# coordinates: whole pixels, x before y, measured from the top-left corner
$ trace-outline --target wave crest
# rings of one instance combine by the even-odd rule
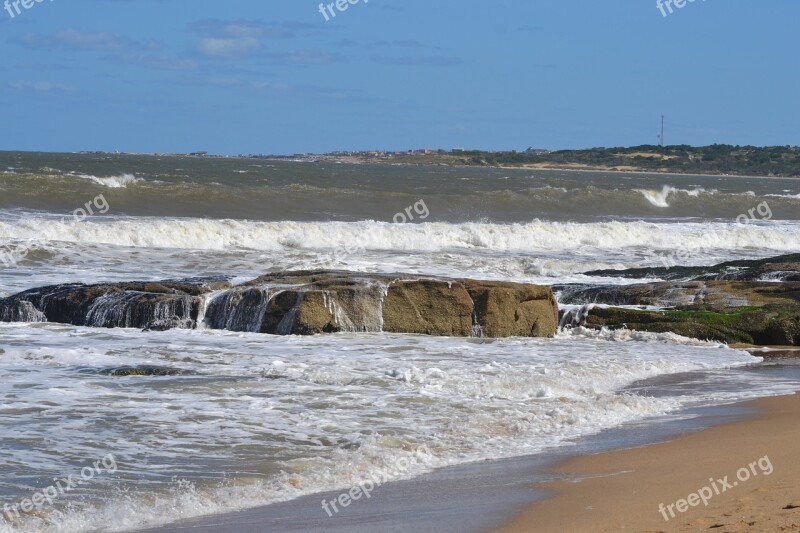
[[[127,188],[128,186],[136,183],[146,181],[142,178],[138,178],[132,174],[124,173],[121,176],[99,177],[93,175],[83,174],[71,174],[82,179],[90,180],[97,184],[101,185],[105,187],[114,189],[117,188]]]
[[[790,222],[772,222],[766,225],[727,223],[685,223],[675,224],[636,222],[581,223],[538,221],[523,224],[461,223],[396,224],[376,221],[346,222],[272,222],[186,218],[182,219],[103,217],[78,223],[68,219],[56,220],[44,217],[30,217],[13,221],[0,221],[0,243],[16,240],[37,239],[43,241],[117,245],[141,248],[163,248],[213,250],[334,250],[358,244],[358,248],[367,250],[440,252],[464,250],[478,252],[514,252],[523,253],[573,251],[584,253],[591,249],[607,251],[641,247],[652,250],[726,250],[759,249],[779,251],[796,251],[800,225]]]

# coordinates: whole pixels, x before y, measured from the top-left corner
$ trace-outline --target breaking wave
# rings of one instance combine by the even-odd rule
[[[121,188],[126,188],[130,185],[144,181],[142,178],[138,178],[131,174],[125,173],[119,176],[99,177],[93,175],[83,174],[71,174],[71,175],[84,179],[90,180],[97,184],[101,185],[105,187],[114,189]]]
[[[624,222],[580,223],[537,221],[521,224],[461,223],[396,224],[376,221],[344,222],[273,222],[201,219],[168,219],[149,217],[126,218],[108,217],[77,223],[69,219],[55,220],[45,217],[27,217],[14,221],[0,221],[1,242],[31,240],[116,245],[134,247],[210,250],[256,250],[309,249],[320,250],[350,248],[357,242],[359,249],[389,251],[431,251],[465,250],[490,252],[583,251],[594,249],[608,250],[635,247],[670,250],[717,249],[739,250],[749,248],[782,251],[796,251],[800,230],[798,223],[772,221],[768,224],[710,223],[676,223]]]

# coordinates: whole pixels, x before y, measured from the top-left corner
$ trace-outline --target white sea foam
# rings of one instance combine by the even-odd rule
[[[83,486],[77,499],[67,499],[60,531],[122,530],[210,513],[229,511],[293,498],[315,492],[345,488],[382,471],[401,456],[410,460],[407,470],[389,473],[391,478],[411,477],[438,467],[479,460],[535,453],[620,424],[667,413],[691,403],[737,399],[737,392],[723,394],[700,386],[684,396],[654,398],[626,392],[624,388],[642,379],[691,371],[713,371],[760,361],[744,352],[668,334],[587,331],[579,328],[552,339],[506,339],[489,341],[393,335],[338,335],[304,338],[212,331],[174,331],[150,335],[132,330],[97,331],[67,325],[0,325],[5,352],[0,360],[2,412],[11,422],[1,430],[3,439],[21,439],[30,444],[3,450],[0,474],[7,480],[15,464],[27,464],[28,474],[45,477],[72,473],[82,460],[65,458],[95,458],[113,452],[120,467],[118,475]],[[147,363],[183,371],[183,377],[121,378],[97,373],[100,369]],[[783,390],[779,381],[762,383],[757,393],[764,395]],[[48,442],[58,434],[60,455],[54,457]],[[40,522],[15,531],[45,530]],[[222,479],[220,471],[239,472]],[[94,504],[92,509],[82,503],[83,496]],[[21,416],[26,424],[12,423]]]
[[[118,176],[101,177],[85,174],[71,174],[71,175],[84,179],[90,180],[97,184],[101,185],[105,187],[114,189],[117,188],[126,188],[131,185],[145,180],[128,173],[125,173]]]
[[[4,501],[17,502],[30,495],[26,487],[47,485],[112,452],[121,466],[118,475],[96,479],[56,505],[64,514],[59,531],[124,530],[209,513],[230,511],[349,486],[382,470],[397,457],[409,458],[410,467],[389,477],[413,476],[440,466],[538,452],[602,430],[693,405],[790,392],[797,386],[769,372],[753,372],[739,368],[760,361],[744,352],[667,333],[570,329],[551,339],[451,339],[385,334],[339,335],[303,338],[205,330],[158,332],[92,329],[53,324],[0,324],[0,415],[8,422],[0,427],[0,492]],[[800,222],[773,221],[753,224],[626,221],[579,223],[535,221],[518,224],[493,224],[482,210],[472,223],[393,224],[386,222],[263,222],[221,219],[212,194],[206,218],[120,217],[113,213],[137,212],[136,195],[119,192],[109,215],[76,223],[65,213],[0,210],[0,246],[36,242],[29,255],[12,268],[0,267],[0,295],[64,281],[114,281],[228,274],[240,282],[281,269],[328,268],[554,283],[575,281],[631,282],[583,276],[587,270],[659,265],[659,256],[685,251],[683,263],[704,264],[797,251]],[[618,199],[662,216],[699,216],[700,206],[717,206],[716,194],[741,204],[748,194],[687,185],[648,191],[650,180],[631,187],[582,191],[583,185],[526,189],[526,196],[556,197],[576,208],[575,198],[604,198],[610,213]],[[116,176],[70,175],[56,179],[84,180],[108,188],[143,190],[155,181],[126,174]],[[109,369],[146,364],[169,368],[179,374],[159,377],[110,376]],[[670,382],[692,372],[682,387],[666,388],[664,396],[630,390],[639,380],[663,377]],[[319,196],[329,191],[312,180],[293,180],[289,191]],[[47,524],[31,521],[13,531],[42,531]],[[486,194],[518,201],[512,189]],[[772,191],[794,198],[783,182]],[[204,200],[214,188],[195,189]],[[197,197],[178,195],[174,205]],[[723,207],[706,216],[726,216]]]
[[[327,250],[349,247],[356,243],[367,250],[383,250],[440,252],[452,250],[469,250],[477,252],[515,252],[617,250],[634,247],[645,247],[652,250],[757,249],[780,251],[795,250],[800,236],[800,223],[772,221],[768,224],[704,223],[681,223],[665,224],[646,222],[567,223],[540,221],[521,224],[463,223],[392,224],[385,222],[259,222],[234,220],[139,218],[128,219],[108,217],[76,224],[70,220],[58,221],[43,217],[26,217],[14,223],[0,221],[0,231],[3,241],[34,239],[75,243],[108,244],[136,247],[210,250]]]
[[[767,194],[763,196],[770,197],[786,198],[791,199],[800,199],[800,193],[798,194],[787,194],[783,195],[779,194]]]
[[[637,189],[636,191],[640,193],[654,206],[662,208],[666,208],[670,207],[670,197],[680,194],[684,194],[690,197],[697,198],[702,194],[713,196],[720,192],[715,189],[708,190],[701,187],[697,187],[693,189],[681,189],[668,185],[664,185],[661,190],[653,190]]]
[[[680,251],[681,262],[690,265],[712,265],[735,258],[742,259],[772,256],[797,251],[796,243],[800,240],[800,222],[771,221],[767,224],[610,222],[585,224],[536,221],[527,224],[439,223],[397,225],[383,222],[259,222],[224,220],[133,218],[103,218],[80,223],[32,214],[23,217],[0,214],[0,246],[18,247],[22,243],[37,243],[32,253],[9,270],[0,263],[0,295],[63,282],[128,281],[132,279],[163,279],[213,275],[234,276],[241,280],[252,279],[266,272],[284,270],[335,269],[359,272],[405,272],[413,274],[505,280],[536,283],[631,283],[625,278],[590,278],[581,273],[593,270],[609,270],[662,265],[662,259]],[[3,276],[4,270],[18,275]]]

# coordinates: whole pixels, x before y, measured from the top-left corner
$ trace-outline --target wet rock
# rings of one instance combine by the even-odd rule
[[[400,333],[413,333],[440,336],[471,336],[473,332],[473,317],[474,305],[469,293],[462,283],[433,280],[399,280],[391,283],[383,303],[383,315],[384,331]]]
[[[191,329],[198,315],[201,298],[182,294],[158,294],[127,291],[121,292],[111,291],[93,301],[88,311],[84,325],[95,327],[118,328],[144,328],[164,330],[188,324]]]
[[[800,253],[774,258],[751,261],[734,261],[710,267],[679,267],[669,269],[638,269],[621,272],[611,271],[597,271],[587,274],[642,277],[646,270],[661,278],[694,276],[693,280],[644,283],[622,286],[565,285],[554,287],[562,304],[587,306],[569,311],[562,320],[562,324],[578,324],[595,328],[624,328],[654,332],[671,332],[689,337],[733,343],[800,346],[800,282],[794,281],[800,272]],[[650,306],[664,309],[656,310],[621,308],[616,306]]]
[[[552,296],[552,291],[546,287],[496,282],[464,281],[474,305],[474,310],[477,324],[486,337],[524,336],[547,337],[554,335],[558,325],[558,307]]]
[[[731,308],[747,306],[763,306],[768,304],[793,305],[800,303],[800,283],[794,282],[780,283],[758,282],[704,281],[690,281],[688,282],[660,282],[620,286],[616,285],[604,286],[566,285],[553,287],[559,294],[559,301],[563,304],[593,304],[666,307],[682,307],[693,306],[709,310],[723,310]]]
[[[453,336],[551,336],[555,333],[557,318],[555,298],[549,288],[525,284],[449,279],[423,279],[402,275],[382,275],[319,271],[301,271],[267,275],[233,288],[223,282],[208,283],[200,280],[156,283],[128,283],[91,285],[71,284],[26,291],[0,302],[0,316],[9,321],[39,316],[46,321],[101,327],[137,327],[152,331],[196,327],[199,319],[207,328],[285,335],[304,335],[341,332],[390,332]]]
[[[326,294],[317,290],[287,290],[278,294],[270,301],[261,332],[280,335],[310,335],[324,333],[333,333],[343,331],[341,325],[336,323],[333,313],[326,305]]]
[[[206,326],[211,329],[223,329],[231,331],[256,332],[261,332],[268,303],[276,291],[255,287],[239,287],[226,291],[210,301],[207,306],[204,317]]]
[[[766,318],[746,312],[727,314],[685,311],[647,311],[628,309],[595,307],[585,315],[584,322],[587,327],[617,329],[624,328],[642,331],[661,333],[670,332],[687,337],[731,343],[755,343],[757,334],[766,328]]]
[[[199,308],[203,300],[201,295],[228,283],[215,281],[207,284],[199,280],[195,282],[180,281],[176,282],[143,283],[139,282],[89,285],[81,284],[67,284],[40,288],[23,292],[0,301],[0,319],[7,321],[37,317],[42,321],[65,323],[79,326],[141,328],[173,321],[183,327],[197,319]]]
[[[192,319],[181,318],[177,316],[167,319],[158,319],[151,322],[144,327],[142,331],[166,331],[174,329],[194,329],[196,326],[196,321]]]
[[[523,284],[444,279],[410,279],[406,276],[371,275],[342,272],[287,272],[279,274],[263,276],[244,285],[277,286],[297,284],[296,288],[286,289],[274,295],[266,307],[262,324],[258,331],[276,334],[309,334],[351,331],[412,333],[442,336],[553,336],[557,323],[556,303],[550,288]]]
[[[178,375],[182,373],[180,370],[172,368],[156,366],[142,365],[144,366],[121,367],[105,370],[100,373],[116,377],[137,376],[171,376]]]
[[[678,310],[653,311],[613,307],[591,306],[585,309],[571,311],[580,313],[580,318],[575,320],[569,315],[562,321],[591,328],[625,329],[658,333],[669,332],[688,337],[719,342],[785,346],[800,345],[800,310],[775,306],[731,308],[722,313],[690,308]]]
[[[0,299],[0,322],[46,322],[47,320],[44,314],[35,307],[31,302],[23,300],[6,300]]]
[[[710,266],[689,267],[685,266],[663,267],[650,267],[621,270],[597,270],[584,273],[589,276],[617,277],[643,279],[648,278],[657,278],[665,280],[719,280],[742,281],[800,281],[800,254],[789,254],[781,256],[763,259],[730,261]]]

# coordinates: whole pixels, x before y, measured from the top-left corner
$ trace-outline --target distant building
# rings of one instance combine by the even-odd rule
[[[546,149],[539,149],[530,147],[524,152],[529,155],[533,155],[537,156],[546,155],[551,153],[551,151]]]

